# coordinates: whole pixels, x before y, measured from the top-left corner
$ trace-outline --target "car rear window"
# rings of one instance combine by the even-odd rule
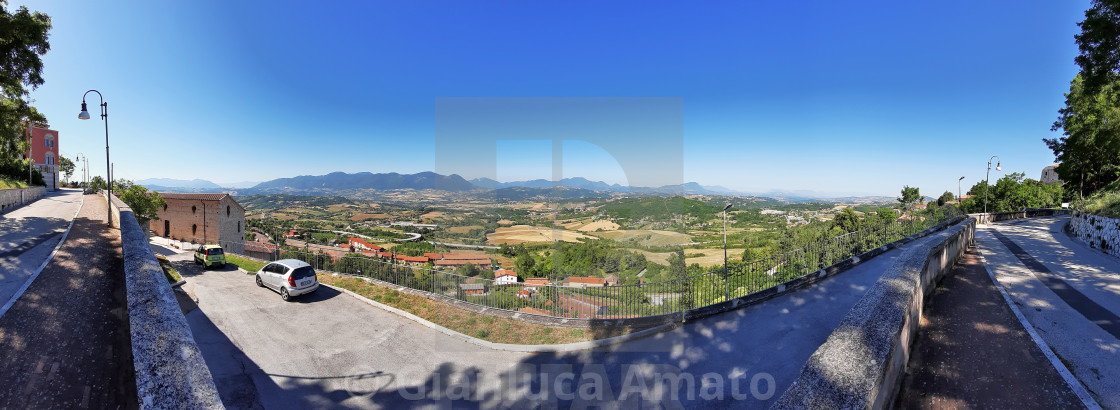
[[[219,248],[215,249],[208,249],[207,251],[207,255],[219,255],[223,254],[223,250]]]
[[[312,267],[308,266],[304,266],[296,269],[291,273],[291,277],[298,280],[315,277],[315,272]]]

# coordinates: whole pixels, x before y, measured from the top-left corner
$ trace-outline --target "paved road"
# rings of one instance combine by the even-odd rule
[[[981,226],[977,233],[977,241],[989,266],[1040,335],[1104,408],[1120,409],[1120,332],[1120,261],[1088,247],[1066,235],[1062,230],[1070,217],[1037,218]]]
[[[0,214],[0,306],[6,305],[54,249],[69,224],[74,218],[81,204],[82,194],[80,190],[63,189],[55,192],[49,192],[42,198],[8,213]]]
[[[614,352],[597,351],[531,354],[490,350],[452,338],[323,286],[312,297],[285,304],[275,292],[255,287],[251,276],[230,269],[201,271],[184,254],[173,257],[198,299],[198,308],[186,315],[226,405],[232,408],[277,408],[334,407],[363,408],[435,407],[465,400],[484,407],[576,406],[603,402],[607,408],[633,408],[645,400],[673,408],[676,402],[690,408],[765,408],[793,382],[806,360],[899,253],[895,249],[815,286],[740,310],[686,324],[676,330],[621,345]]]

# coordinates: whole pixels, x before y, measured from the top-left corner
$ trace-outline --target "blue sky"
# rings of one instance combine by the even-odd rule
[[[965,176],[965,189],[983,178],[989,155],[1001,156],[1005,172],[1020,171],[1035,179],[1054,156],[1043,144],[1076,69],[1074,40],[1088,1],[892,2],[885,1],[687,2],[318,2],[104,2],[50,1],[28,5],[53,17],[52,49],[45,57],[45,84],[31,95],[60,135],[60,149],[67,155],[87,154],[94,174],[104,174],[104,133],[100,122],[76,120],[83,91],[98,88],[109,103],[110,144],[118,178],[138,179],[158,177],[236,182],[342,171],[411,173],[436,169],[435,105],[444,97],[669,97],[681,100],[682,179],[746,191],[809,190],[825,193],[895,195],[903,185],[919,186],[923,194],[937,196]],[[550,144],[512,141],[497,146],[499,164],[458,170],[464,177],[551,178]],[[626,184],[625,174],[602,149],[574,138],[563,147],[563,175]]]

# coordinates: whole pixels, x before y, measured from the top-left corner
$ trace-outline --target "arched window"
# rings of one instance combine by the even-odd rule
[[[45,164],[50,165],[54,165],[55,163],[55,157],[53,152],[47,151],[45,154]]]
[[[192,205],[192,214],[196,212],[197,208],[196,206]]]
[[[55,146],[55,136],[52,134],[48,133],[44,135],[44,146],[49,148]]]
[[[237,223],[237,232],[240,233],[241,233],[241,223],[239,220]]]
[[[197,224],[192,224],[192,235],[195,235],[197,232]]]
[[[231,212],[231,208],[228,204],[227,206],[227,216],[230,216]]]

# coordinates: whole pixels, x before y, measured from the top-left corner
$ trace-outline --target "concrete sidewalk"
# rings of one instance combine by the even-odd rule
[[[1043,408],[1058,409],[1083,408],[1082,403],[1039,348],[1011,310],[985,270],[976,250],[972,249],[966,253],[927,301],[917,339],[914,344],[897,402],[895,407],[932,409],[953,408]]]
[[[119,231],[106,226],[106,202],[101,196],[88,195],[67,238],[54,258],[0,319],[0,408],[138,408],[133,370],[122,258],[120,251]]]

